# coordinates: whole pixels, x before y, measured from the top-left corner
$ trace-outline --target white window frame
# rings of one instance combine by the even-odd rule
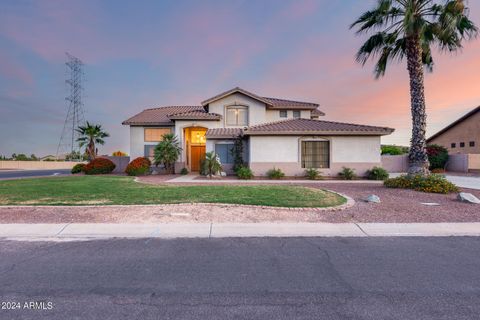
[[[236,105],[229,105],[225,107],[225,125],[228,126],[237,127],[241,127],[248,126],[249,122],[249,107],[245,105],[240,105],[234,104]],[[246,111],[246,123],[244,124],[239,124],[238,112],[237,114],[236,112],[235,120],[235,124],[233,124],[229,123],[228,111],[233,109],[241,109]]]

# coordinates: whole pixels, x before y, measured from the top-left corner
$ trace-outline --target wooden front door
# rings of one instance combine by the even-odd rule
[[[206,146],[191,146],[191,171],[200,171],[200,163],[203,158],[204,158],[206,150]]]

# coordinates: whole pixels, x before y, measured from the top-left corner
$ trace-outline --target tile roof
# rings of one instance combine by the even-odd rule
[[[315,134],[350,135],[387,135],[392,133],[394,129],[383,127],[379,127],[346,123],[335,122],[309,119],[289,119],[286,120],[268,123],[249,127],[245,132],[246,135],[287,135],[310,134]]]
[[[306,102],[290,100],[276,98],[266,97],[262,97],[271,103],[269,109],[317,109],[319,105],[315,103]]]
[[[188,112],[196,111],[205,113],[203,106],[166,106],[157,108],[147,109],[126,120],[121,124],[126,125],[172,125],[174,124],[169,117],[171,115]]]
[[[216,113],[208,113],[204,111],[196,110],[191,110],[193,111],[182,112],[169,115],[168,116],[169,119],[174,120],[219,120],[221,119],[221,115]]]
[[[206,137],[211,139],[214,138],[234,138],[240,135],[242,135],[244,130],[241,128],[209,128],[206,133]]]
[[[312,109],[311,114],[313,116],[325,116],[325,113],[318,109],[318,108],[313,110]]]

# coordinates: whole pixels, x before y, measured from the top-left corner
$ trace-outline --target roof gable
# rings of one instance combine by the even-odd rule
[[[446,132],[452,128],[460,124],[467,119],[479,112],[480,112],[480,106],[478,106],[460,118],[450,124],[433,135],[429,138],[428,137],[427,142],[429,142],[434,139],[438,137]]]
[[[201,102],[201,105],[204,106],[221,99],[232,94],[236,93],[240,93],[250,97],[267,105],[271,105],[271,102],[268,100],[255,94],[245,90],[239,87],[235,87],[235,88],[228,90],[208,99]]]

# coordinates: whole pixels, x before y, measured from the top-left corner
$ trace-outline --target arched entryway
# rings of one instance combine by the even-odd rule
[[[186,158],[186,164],[190,171],[196,172],[200,171],[200,166],[201,160],[205,157],[206,149],[206,140],[205,135],[208,128],[200,127],[188,127],[184,129],[185,144]]]

